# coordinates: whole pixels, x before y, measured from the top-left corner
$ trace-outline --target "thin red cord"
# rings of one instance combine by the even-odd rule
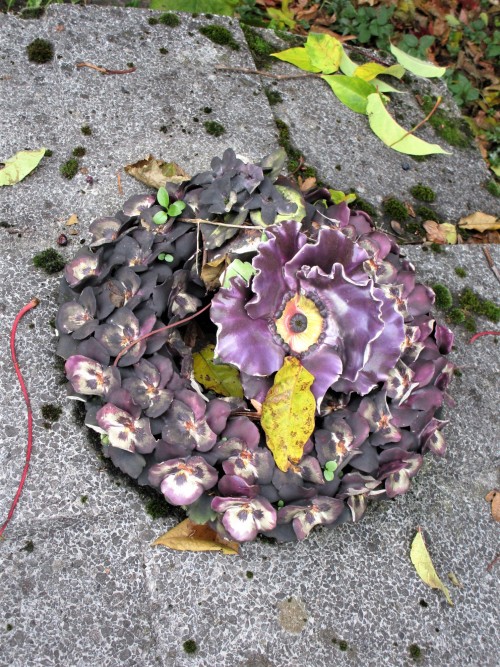
[[[482,331],[484,332],[475,333],[477,334],[473,335],[469,341],[469,345],[470,344],[474,342],[479,338],[488,335],[500,336],[500,331]]]
[[[15,350],[15,339],[18,325],[23,316],[30,310],[39,304],[39,300],[34,297],[31,302],[22,308],[17,315],[12,326],[10,337],[10,347],[13,364],[24,398],[27,407],[28,415],[28,440],[26,454],[25,464],[17,491],[13,500],[6,520],[0,528],[0,538],[11,519],[15,511],[19,499],[21,495],[28,471],[32,448],[33,432],[33,420],[30,400],[28,394],[18,363]]]

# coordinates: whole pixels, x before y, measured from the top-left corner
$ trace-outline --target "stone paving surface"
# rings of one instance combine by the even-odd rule
[[[55,150],[26,181],[0,191],[0,218],[18,230],[0,228],[0,393],[0,517],[4,520],[23,467],[26,433],[25,410],[8,354],[8,334],[16,312],[36,294],[42,303],[22,321],[17,351],[32,399],[35,422],[35,443],[30,473],[17,511],[0,544],[0,667],[213,667],[407,666],[418,664],[434,667],[495,667],[498,663],[498,568],[486,569],[498,551],[498,531],[483,496],[498,483],[498,347],[490,336],[468,346],[466,334],[458,328],[453,359],[464,373],[451,388],[458,405],[448,411],[446,460],[427,459],[409,494],[394,502],[371,507],[361,524],[317,532],[302,544],[276,546],[261,542],[244,546],[240,557],[175,552],[149,546],[154,538],[177,523],[177,518],[151,520],[138,493],[104,470],[83,429],[77,426],[53,365],[55,340],[49,321],[55,314],[59,277],[47,277],[31,265],[34,252],[53,245],[71,213],[79,215],[78,233],[63,253],[71,258],[93,217],[113,213],[127,196],[143,188],[122,174],[123,195],[118,194],[116,172],[125,164],[149,154],[178,162],[191,171],[207,167],[207,161],[228,146],[255,160],[276,147],[276,129],[259,80],[212,73],[215,63],[253,66],[238,25],[221,18],[243,47],[237,53],[214,45],[196,32],[205,19],[182,18],[181,28],[147,25],[148,11],[55,6],[39,21],[22,21],[0,14],[1,104],[0,158],[43,145]],[[458,246],[438,255],[416,247],[406,250],[426,282],[440,281],[456,291],[468,283],[482,295],[497,300],[499,287],[479,247]],[[409,546],[419,524],[425,529],[436,570],[447,583],[448,571],[458,576],[463,588],[450,587],[454,608],[419,580],[409,559]],[[77,144],[88,148],[81,163],[96,180],[91,187],[80,173],[71,181],[62,180],[57,169]],[[27,63],[24,47],[38,35],[55,41],[56,60],[41,67]],[[79,60],[121,69],[130,61],[138,66],[137,75],[109,76],[74,66]],[[204,133],[202,110],[208,104],[227,131],[219,140]],[[63,417],[47,431],[39,409],[50,401],[63,406]],[[434,177],[441,201],[451,200],[458,187]],[[191,656],[182,647],[191,638],[198,650]],[[417,663],[408,650],[413,643],[422,649]],[[468,271],[467,279],[459,279],[453,270],[459,265]],[[86,122],[94,129],[91,138],[79,133]],[[492,247],[493,259],[500,265],[500,248]],[[157,51],[162,45],[170,50],[167,58]],[[368,188],[373,176],[366,172],[363,182]],[[158,129],[168,123],[167,135]]]

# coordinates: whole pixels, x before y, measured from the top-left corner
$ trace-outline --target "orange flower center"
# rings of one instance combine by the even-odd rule
[[[276,331],[282,339],[290,348],[293,353],[300,354],[307,351],[310,347],[318,342],[323,331],[323,325],[324,321],[318,307],[313,300],[305,296],[298,294],[294,294],[286,303],[280,316],[276,321]]]

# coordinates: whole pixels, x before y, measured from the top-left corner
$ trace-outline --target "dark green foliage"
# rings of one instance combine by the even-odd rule
[[[415,660],[419,659],[421,656],[421,651],[420,647],[416,644],[411,644],[408,648],[411,658]]]
[[[424,205],[420,205],[415,208],[415,212],[423,221],[431,220],[439,223],[443,222],[441,216],[429,207]]]
[[[52,43],[47,40],[40,38],[35,38],[26,48],[29,61],[39,64],[50,62],[53,58],[54,54],[54,48]]]
[[[181,22],[179,18],[176,14],[170,13],[164,13],[159,17],[158,22],[169,27],[175,27],[179,26]]]
[[[432,285],[432,288],[436,296],[435,303],[436,307],[442,310],[447,310],[451,308],[453,304],[452,296],[450,290],[445,286],[439,283]]]
[[[390,197],[383,202],[384,213],[388,216],[393,220],[400,222],[405,222],[409,216],[408,212],[404,203],[394,197]]]
[[[464,322],[466,317],[463,311],[459,308],[452,308],[449,313],[449,321],[453,324],[460,324]]]
[[[52,157],[53,155],[53,150],[49,149],[46,149],[45,152],[45,157]]]
[[[500,197],[500,183],[493,179],[488,182],[488,183],[486,187],[489,193],[496,197]]]
[[[467,276],[467,271],[462,267],[455,267],[455,271],[456,275],[462,278],[468,277]]]
[[[45,420],[50,422],[54,422],[58,421],[62,413],[62,408],[54,404],[46,404],[41,407],[41,412],[42,416]]]
[[[470,145],[470,140],[468,131],[464,123],[458,119],[454,118],[442,110],[437,109],[427,122],[436,130],[436,133],[446,141],[449,145],[460,147],[466,147]],[[422,99],[423,103],[423,109],[425,113],[430,113],[435,104],[435,100],[431,96],[424,95]]]
[[[422,236],[424,232],[422,225],[418,222],[414,221],[409,221],[405,226],[405,231],[412,234]],[[427,251],[427,247],[423,246],[422,249]]]
[[[431,188],[420,183],[412,187],[410,191],[413,196],[417,199],[425,202],[430,203],[434,202],[436,198],[436,194]]]
[[[76,158],[71,158],[63,163],[60,167],[60,173],[65,179],[71,180],[75,176],[78,171],[78,162]]]
[[[396,4],[389,7],[381,5],[376,7],[358,6],[344,0],[332,0],[328,4],[328,13],[336,14],[335,31],[345,34],[355,34],[358,42],[364,45],[369,45],[388,50],[389,46],[389,41],[394,32],[394,27],[390,21],[396,9]]]
[[[154,520],[167,517],[171,515],[171,509],[163,496],[159,494],[155,494],[155,495],[147,500],[145,504],[145,508],[148,515]]]
[[[225,129],[223,125],[216,121],[207,121],[203,124],[207,133],[213,136],[218,137],[225,133]]]
[[[161,47],[159,50],[159,52],[163,55],[168,54],[168,50],[164,47]]]
[[[254,575],[255,574],[251,571],[246,571],[246,575],[247,579],[253,579]]]
[[[33,258],[34,267],[43,269],[46,273],[51,274],[57,273],[63,269],[65,265],[65,261],[61,254],[51,248],[49,248],[36,254]]]
[[[157,25],[158,25],[159,21],[158,19],[154,17],[150,17],[148,20],[148,24],[152,26]]]
[[[234,50],[239,50],[240,46],[228,29],[222,26],[215,24],[204,26],[199,28],[199,32],[216,44],[229,47]]]
[[[40,18],[44,15],[45,11],[45,7],[26,7],[21,11],[20,18],[23,19],[36,19]]]
[[[278,90],[273,89],[269,87],[265,87],[264,90],[265,93],[270,105],[272,106],[280,103],[284,101],[283,100],[282,96]]]
[[[80,500],[82,504],[86,504],[88,500],[88,496],[86,495],[82,495],[80,498]]]
[[[241,27],[256,65],[258,69],[263,69],[268,68],[271,62],[270,55],[279,49],[266,40],[248,26],[241,23]]]
[[[338,642],[338,646],[341,651],[345,651],[348,649],[348,645],[347,641],[343,640],[339,640]]]
[[[469,315],[470,316],[467,316],[464,322],[464,326],[467,331],[471,333],[475,333],[477,330],[477,326],[475,321],[473,317]]]
[[[83,157],[86,153],[86,149],[82,146],[78,146],[73,149],[72,154],[75,157]]]
[[[430,246],[431,250],[436,253],[439,254],[443,252],[443,248],[441,244],[434,242],[430,244]]]
[[[32,553],[34,550],[34,544],[32,540],[28,540],[24,546],[24,547],[21,548],[20,551],[24,551],[28,553]]]
[[[361,210],[368,214],[370,217],[374,218],[378,217],[378,213],[376,208],[372,204],[365,200],[358,197],[350,206],[353,210]]]
[[[192,639],[188,639],[190,640],[186,640],[183,644],[183,647],[184,651],[188,654],[195,654],[198,648],[196,642]]]
[[[83,125],[81,128],[82,135],[89,136],[92,134],[92,129],[87,125]]]
[[[469,288],[465,288],[459,296],[459,302],[461,307],[465,310],[472,313],[483,316],[495,323],[500,320],[500,307],[493,303],[492,301],[483,299]]]

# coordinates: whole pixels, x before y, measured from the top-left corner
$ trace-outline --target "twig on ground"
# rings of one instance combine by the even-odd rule
[[[428,121],[436,111],[442,100],[442,96],[439,96],[436,101],[435,105],[425,118],[421,121],[414,127],[403,135],[403,136],[388,146],[392,147],[404,139],[408,136],[411,135]]]
[[[96,71],[104,75],[110,75],[127,74],[135,72],[137,68],[135,67],[123,70],[114,70],[103,67],[98,66],[91,63],[86,62],[76,63],[76,68],[87,67]]]
[[[123,190],[121,180],[121,176],[120,171],[117,171],[117,183],[118,191],[119,195],[123,195]]]
[[[485,256],[489,266],[499,282],[500,282],[500,271],[496,265],[495,265],[490,252],[488,248],[487,247],[483,247],[483,252]]]

